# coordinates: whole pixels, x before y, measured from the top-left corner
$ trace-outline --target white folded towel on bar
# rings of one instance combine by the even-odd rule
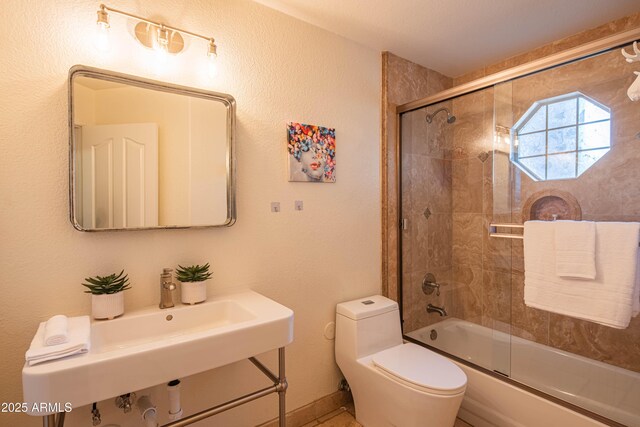
[[[573,277],[593,280],[596,276],[595,247],[596,249],[596,223],[591,221],[556,221],[555,224],[556,275],[563,277]]]
[[[44,335],[44,344],[47,346],[57,345],[66,343],[69,339],[68,332],[68,318],[63,315],[55,315],[45,322]]]
[[[640,312],[640,285],[638,271],[638,244],[640,237],[640,223],[596,222],[596,277],[592,280],[563,278],[556,275],[556,255],[555,222],[529,221],[525,224],[524,234],[525,282],[524,299],[527,306],[599,323],[614,328],[622,329],[627,327],[632,317]]]
[[[87,353],[90,348],[90,321],[89,316],[76,317],[68,318],[68,342],[49,346],[45,345],[45,328],[46,322],[41,322],[30,346],[25,355],[25,358],[29,366],[48,361],[66,357],[73,355]]]

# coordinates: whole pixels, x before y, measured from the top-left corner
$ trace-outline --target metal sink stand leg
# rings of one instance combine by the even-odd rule
[[[64,412],[60,412],[60,413],[43,416],[43,427],[63,427],[66,413]]]
[[[236,407],[273,393],[278,393],[279,397],[279,427],[286,427],[286,417],[285,394],[288,386],[285,374],[285,349],[282,347],[278,349],[278,377],[274,374],[265,366],[252,356],[248,359],[264,374],[273,382],[273,385],[219,405],[202,411],[179,420],[167,424],[162,427],[183,427]]]
[[[273,393],[278,393],[279,403],[279,427],[286,427],[286,409],[285,396],[288,385],[285,374],[285,347],[278,348],[278,376],[273,373],[264,365],[255,358],[250,356],[249,360],[274,383],[273,385],[205,410],[176,421],[167,424],[162,427],[183,427],[244,404]],[[63,427],[64,423],[65,413],[48,415],[43,417],[43,427]]]

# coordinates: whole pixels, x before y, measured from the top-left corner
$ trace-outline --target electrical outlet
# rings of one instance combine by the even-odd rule
[[[296,200],[294,206],[295,210],[300,211],[304,210],[303,209],[303,201],[301,200]]]
[[[275,213],[279,213],[280,211],[280,202],[271,202],[271,212]]]

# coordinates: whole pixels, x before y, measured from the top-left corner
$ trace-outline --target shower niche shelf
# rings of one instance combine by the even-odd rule
[[[550,221],[555,220],[572,220],[579,221],[583,218],[581,208],[576,198],[568,192],[557,190],[544,190],[533,194],[525,201],[522,210],[522,215],[523,221],[536,220]]]

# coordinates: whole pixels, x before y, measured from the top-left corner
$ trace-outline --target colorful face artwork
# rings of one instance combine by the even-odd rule
[[[289,175],[289,181],[316,182],[324,182],[331,183],[335,182],[335,129],[292,122],[287,125],[288,131]]]

